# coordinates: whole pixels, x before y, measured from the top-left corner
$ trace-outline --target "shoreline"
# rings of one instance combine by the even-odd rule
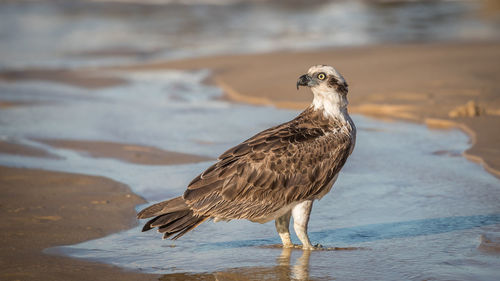
[[[496,93],[500,92],[500,86],[496,85],[497,78],[500,78],[500,67],[494,64],[500,60],[500,42],[477,42],[453,43],[407,44],[325,49],[313,51],[287,52],[241,55],[214,56],[112,68],[116,70],[148,70],[171,69],[190,70],[207,68],[213,72],[208,82],[220,87],[229,101],[255,105],[299,110],[309,106],[311,96],[305,89],[295,90],[295,79],[306,71],[310,65],[323,63],[334,65],[346,78],[350,86],[349,97],[349,112],[376,118],[409,121],[426,125],[432,129],[443,129],[458,128],[468,135],[472,146],[462,153],[466,159],[480,164],[490,173],[500,179],[500,133],[497,129],[500,122],[500,97]]]
[[[132,193],[128,186],[103,177],[51,171],[0,166],[0,183],[2,187],[0,199],[1,235],[0,249],[3,254],[0,257],[1,272],[0,279],[5,280],[91,280],[98,276],[100,280],[157,280],[159,276],[137,272],[130,272],[114,266],[91,261],[78,260],[65,256],[51,255],[44,253],[45,249],[61,245],[74,244],[102,237],[120,231],[128,229],[137,223],[133,220],[135,212],[134,207],[145,202],[142,198]]]
[[[130,229],[137,224],[135,207],[147,201],[131,191],[130,187],[106,177],[31,168],[0,166],[0,216],[1,220],[0,265],[3,269],[0,275],[1,280],[91,280],[98,276],[100,280],[158,280],[161,275],[132,271],[96,261],[73,258],[44,250],[63,245],[70,245],[104,237],[114,233]],[[88,153],[90,157],[112,158],[130,163],[145,165],[172,165],[208,161],[209,157],[163,150],[159,148],[134,144],[92,141],[56,140],[35,140],[55,147]],[[0,154],[15,155],[45,159],[64,160],[59,156],[41,148],[20,143],[15,139],[0,140]]]

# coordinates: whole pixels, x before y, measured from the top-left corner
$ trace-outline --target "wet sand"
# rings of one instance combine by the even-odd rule
[[[0,100],[0,109],[5,109],[22,106],[31,105],[35,103],[27,102],[22,102],[4,101]]]
[[[37,147],[16,143],[17,142],[6,140],[0,140],[0,153],[5,154],[17,155],[24,156],[35,157],[50,158],[54,158],[56,159],[60,157]]]
[[[41,142],[57,148],[70,149],[87,153],[91,156],[97,158],[112,158],[131,163],[147,165],[175,165],[200,162],[214,160],[212,158],[201,156],[164,150],[154,147],[140,145],[98,141],[59,140],[45,140],[37,139],[38,142]]]
[[[471,148],[464,152],[469,159],[482,163],[489,172],[500,177],[500,131],[498,127],[500,123],[500,86],[497,82],[500,78],[500,43],[485,42],[483,43],[454,43],[399,45],[343,48],[303,52],[285,52],[265,54],[225,56],[191,59],[129,67],[127,69],[193,69],[208,68],[214,71],[213,82],[224,89],[227,98],[233,101],[261,105],[272,105],[282,108],[302,109],[310,103],[311,95],[306,89],[295,90],[296,78],[305,72],[311,64],[332,64],[346,77],[349,85],[350,112],[386,119],[397,119],[425,123],[432,127],[440,128],[459,127],[469,134],[473,142]]]
[[[0,81],[7,82],[32,81],[47,81],[65,84],[67,85],[91,89],[96,89],[116,86],[125,83],[126,81],[122,79],[110,76],[103,76],[102,73],[95,73],[97,72],[92,70],[80,71],[74,71],[62,69],[26,69],[22,70],[13,70],[0,72]]]
[[[135,223],[134,205],[145,203],[142,199],[135,195],[124,185],[102,177],[27,169],[0,167],[0,220],[0,237],[0,280],[94,280],[98,276],[98,280],[157,280],[158,276],[127,272],[108,265],[49,255],[42,253],[44,249],[59,245],[72,244],[101,237],[111,233],[127,229]]]
[[[43,254],[43,250],[55,246],[73,244],[98,238],[132,227],[136,223],[134,206],[145,203],[143,199],[132,193],[127,186],[103,177],[31,169],[15,168],[0,166],[0,228],[1,232],[0,253],[0,280],[94,280],[98,275],[100,280],[157,280],[161,276],[125,271],[119,268],[103,264],[73,259],[61,256]],[[108,157],[138,164],[155,165],[170,165],[205,161],[210,158],[167,151],[152,147],[104,142],[57,140],[45,140],[42,142],[55,147],[84,151],[95,157]],[[0,153],[43,158],[60,158],[38,147],[21,144],[11,140],[2,140],[0,144]]]

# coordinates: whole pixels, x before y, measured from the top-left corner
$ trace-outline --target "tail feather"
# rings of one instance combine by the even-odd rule
[[[184,210],[188,207],[184,200],[181,196],[175,198],[155,204],[144,209],[137,214],[137,218],[142,219],[160,215],[169,212],[173,212],[177,211]]]
[[[177,228],[181,227],[182,228],[186,223],[190,223],[188,222],[193,219],[193,216],[186,215],[184,216],[179,218],[175,220],[171,221],[167,224],[162,225],[158,230],[161,233],[169,232],[173,232],[180,229]]]
[[[143,232],[147,231],[153,228],[151,225],[158,219],[161,217],[156,217],[152,219],[145,223],[142,229],[142,233]]]
[[[146,222],[142,230],[143,231],[147,231],[158,226],[159,233],[164,233],[163,238],[165,239],[175,234],[177,234],[173,239],[174,241],[196,227],[208,218],[207,216],[199,216],[194,214],[193,212],[185,202],[182,197],[177,197],[170,200],[155,204],[141,211],[137,216],[139,219],[155,217]]]
[[[183,218],[187,216],[190,217],[190,212],[192,216],[192,211],[188,209],[188,210],[179,211],[171,213],[168,213],[164,215],[161,215],[157,217],[158,219],[151,223],[151,227],[162,227],[166,225],[168,225],[176,221],[181,218]]]
[[[179,238],[188,232],[195,228],[200,224],[204,222],[209,217],[199,217],[195,220],[192,220],[190,224],[186,227],[184,228],[174,237],[171,239],[175,240]],[[173,232],[172,234],[174,234]]]

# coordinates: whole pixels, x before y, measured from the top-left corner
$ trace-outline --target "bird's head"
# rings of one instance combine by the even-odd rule
[[[301,86],[305,86],[310,87],[313,92],[336,92],[342,95],[347,95],[348,90],[348,86],[345,80],[341,74],[334,68],[330,66],[324,65],[316,65],[309,68],[308,73],[299,77],[297,84],[297,90]]]
[[[313,106],[316,109],[322,108],[329,109],[325,107],[335,107],[341,109],[347,107],[347,101],[348,85],[343,77],[336,69],[331,66],[325,65],[317,65],[310,67],[307,73],[299,77],[297,83],[297,89],[301,86],[305,86],[310,88],[314,95]]]

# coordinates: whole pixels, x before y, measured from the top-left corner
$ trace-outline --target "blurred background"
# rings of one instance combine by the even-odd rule
[[[303,1],[295,0],[68,0],[9,1],[4,0],[0,2],[0,69],[19,68],[30,66],[70,67],[82,65],[101,65],[147,61],[159,59],[173,59],[220,54],[268,52],[282,50],[299,50],[326,47],[415,42],[488,40],[500,39],[500,1],[491,0],[477,1],[422,1],[362,0],[340,1],[318,0]]]

